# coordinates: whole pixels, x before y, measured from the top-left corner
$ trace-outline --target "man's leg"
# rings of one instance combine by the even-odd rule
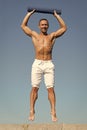
[[[35,108],[34,110],[36,100],[38,97],[38,89],[40,88],[34,87],[33,86],[30,94],[30,111],[29,120],[33,121],[34,120]]]
[[[56,103],[56,99],[54,89],[53,87],[51,88],[46,89],[48,90],[48,98],[50,102],[51,107],[51,111],[52,121],[57,121],[56,111],[55,107]]]
[[[42,72],[39,66],[39,65],[41,61],[40,60],[36,60],[36,58],[32,66],[31,75],[31,83],[33,87],[32,88],[30,95],[30,113],[29,120],[32,120],[30,121],[34,120],[35,109],[34,111],[34,109],[36,100],[38,96],[38,90],[40,86],[41,79],[42,75]]]

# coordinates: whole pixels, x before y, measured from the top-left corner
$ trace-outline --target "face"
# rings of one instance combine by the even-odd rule
[[[39,24],[39,28],[42,33],[46,34],[49,26],[49,24],[47,20],[41,20]]]

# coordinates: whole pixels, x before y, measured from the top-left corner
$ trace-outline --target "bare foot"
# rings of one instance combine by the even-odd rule
[[[52,121],[54,122],[58,121],[56,114],[57,113],[53,113],[51,112]]]
[[[30,111],[29,120],[32,121],[35,119],[35,112],[34,111]]]

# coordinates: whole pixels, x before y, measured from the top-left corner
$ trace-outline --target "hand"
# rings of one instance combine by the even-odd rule
[[[55,9],[54,11],[54,15],[55,17],[59,15],[57,13]]]
[[[35,9],[31,10],[33,11],[28,12],[29,15],[32,15],[35,11]]]

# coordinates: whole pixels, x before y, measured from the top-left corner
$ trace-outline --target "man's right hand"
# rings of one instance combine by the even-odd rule
[[[27,13],[22,22],[21,27],[24,32],[29,36],[32,36],[32,31],[27,25],[28,21],[30,17],[35,11],[35,9]]]

